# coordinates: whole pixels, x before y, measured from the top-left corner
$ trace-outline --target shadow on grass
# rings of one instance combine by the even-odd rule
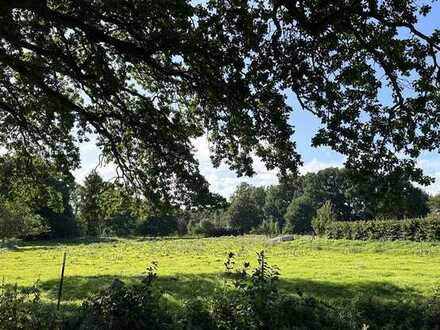
[[[94,237],[73,238],[65,239],[43,240],[25,240],[15,239],[4,242],[0,242],[0,249],[4,249],[10,251],[20,252],[38,249],[39,250],[48,250],[60,247],[61,246],[87,245],[101,243],[114,243],[122,240],[129,239],[132,241],[142,242],[161,241],[184,240],[182,239],[188,240],[199,239],[202,237],[192,236],[181,236],[153,237],[126,236],[128,237],[100,237],[102,238]]]
[[[49,240],[37,240],[33,241],[19,240],[11,240],[6,242],[0,243],[0,249],[2,248],[11,251],[20,252],[38,249],[39,250],[48,250],[56,248],[60,246],[87,245],[101,243],[114,243],[120,240],[116,238],[107,237],[99,238],[90,237],[90,238],[65,239]]]
[[[423,300],[423,296],[414,289],[410,288],[401,288],[389,282],[378,282],[372,281],[353,284],[345,284],[323,281],[316,281],[303,279],[287,280],[280,278],[279,283],[280,290],[286,293],[296,294],[300,293],[334,303],[343,303],[358,296],[372,296],[385,301],[397,301],[410,299],[414,301]],[[154,286],[174,302],[181,302],[194,297],[204,297],[212,295],[217,291],[231,285],[233,280],[227,280],[223,273],[211,273],[207,274],[193,275],[159,276]],[[108,287],[116,277],[110,276],[95,276],[89,277],[75,276],[65,277],[63,299],[66,304],[78,302]],[[39,283],[42,290],[47,293],[51,300],[57,300],[58,289],[59,283],[57,279]],[[121,280],[128,284],[139,283],[142,277],[122,277]]]

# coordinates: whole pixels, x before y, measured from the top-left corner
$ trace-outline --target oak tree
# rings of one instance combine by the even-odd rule
[[[423,150],[437,150],[440,145],[439,66],[440,33],[438,29],[426,33],[417,27],[419,18],[430,13],[430,7],[413,0],[213,0],[198,2],[183,0],[3,0],[0,7],[0,144],[10,150],[37,154],[57,163],[60,168],[71,169],[79,166],[79,146],[91,133],[96,134],[104,162],[116,163],[119,175],[150,198],[160,202],[189,205],[209,203],[208,184],[199,171],[192,144],[193,138],[208,135],[214,166],[224,162],[240,175],[253,175],[253,155],[260,157],[269,169],[278,168],[281,175],[296,173],[301,161],[292,138],[295,129],[287,121],[292,110],[285,100],[289,90],[296,96],[303,110],[310,111],[320,119],[322,126],[312,141],[315,146],[328,146],[347,156],[346,166],[364,175],[397,175],[423,183],[431,182],[416,166],[416,159]],[[384,92],[390,95],[390,102],[384,102],[380,97]]]

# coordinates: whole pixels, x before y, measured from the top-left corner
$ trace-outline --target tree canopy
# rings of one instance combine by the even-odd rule
[[[416,25],[420,17],[429,14],[430,7],[413,0],[340,0],[328,1],[306,0],[214,0],[195,3],[184,0],[115,0],[107,1],[71,0],[4,0],[0,9],[0,144],[9,150],[41,156],[56,163],[59,168],[72,169],[79,166],[79,145],[91,133],[96,134],[104,162],[116,163],[120,175],[150,198],[168,203],[209,204],[208,184],[200,173],[191,140],[207,133],[215,167],[224,161],[240,175],[253,175],[252,155],[260,156],[269,169],[278,168],[281,174],[296,173],[301,161],[292,138],[295,129],[287,121],[292,110],[286,100],[286,92],[292,91],[304,110],[312,112],[321,120],[322,126],[313,139],[314,146],[328,146],[347,156],[346,166],[365,175],[397,175],[422,183],[430,182],[416,166],[415,160],[423,150],[438,150],[440,143],[440,78],[438,60],[440,45],[440,30],[423,33]],[[379,97],[386,90],[391,94],[391,102],[383,103]]]
[[[66,237],[78,235],[78,230],[70,203],[74,184],[73,175],[60,173],[55,166],[39,158],[31,158],[21,155],[6,155],[0,157],[0,212],[3,219],[16,224],[12,226],[15,236],[28,237],[42,235],[49,237]],[[27,176],[22,174],[27,172]]]

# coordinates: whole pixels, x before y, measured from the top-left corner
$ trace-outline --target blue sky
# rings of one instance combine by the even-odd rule
[[[311,113],[302,110],[292,94],[288,94],[288,102],[294,109],[291,115],[290,122],[295,128],[295,134],[293,138],[297,144],[297,150],[302,156],[304,165],[301,169],[301,173],[312,172],[331,166],[342,166],[344,157],[328,148],[311,148],[311,140],[320,125],[319,120]],[[210,183],[212,191],[219,193],[226,197],[230,196],[239,183],[245,181],[255,185],[262,185],[266,186],[277,182],[276,171],[268,171],[260,160],[254,158],[254,166],[257,174],[251,178],[238,177],[224,165],[217,169],[213,168],[210,161],[208,146],[206,138],[201,138],[194,141],[197,157],[200,163],[200,170]],[[436,178],[436,182],[430,186],[422,188],[431,194],[440,193],[440,155],[436,153],[424,153],[419,159],[419,166],[424,169],[425,173]],[[99,152],[93,141],[80,146],[81,150],[82,168],[74,172],[78,182],[82,182],[83,178],[93,169],[97,167]],[[420,19],[418,27],[422,32],[429,33],[436,28],[440,28],[440,5],[437,1],[432,4],[433,10],[429,16]],[[112,166],[96,168],[107,180],[113,177],[115,172]],[[385,93],[381,102],[388,103],[388,97]]]

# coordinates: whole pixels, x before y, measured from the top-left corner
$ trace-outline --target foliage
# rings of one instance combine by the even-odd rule
[[[55,165],[38,158],[28,158],[28,155],[13,154],[0,157],[0,207],[3,211],[3,218],[7,212],[11,221],[16,221],[16,232],[20,233],[20,237],[33,238],[38,237],[61,238],[78,236],[78,228],[69,203],[73,184],[73,176],[69,173],[64,173],[57,170]]]
[[[292,200],[284,216],[287,222],[287,230],[298,233],[306,233],[310,232],[312,228],[311,223],[312,219],[315,214],[315,210],[314,206],[310,197],[303,195]]]
[[[175,216],[171,215],[164,215],[160,216],[154,216],[150,217],[144,221],[139,223],[136,230],[137,233],[144,236],[165,236],[175,234],[178,232],[178,220]]]
[[[104,228],[104,212],[100,205],[101,194],[103,193],[106,187],[106,184],[100,175],[95,171],[90,172],[84,180],[84,185],[79,187],[79,215],[85,226],[85,235],[92,236],[98,236],[102,235]]]
[[[214,223],[209,220],[204,220],[199,223],[195,226],[190,229],[190,233],[197,235],[202,235],[208,237],[234,236],[242,235],[242,232],[238,229],[227,227],[218,226]]]
[[[294,197],[299,194],[299,186],[296,179],[290,178],[279,181],[281,182],[277,185],[269,186],[266,190],[264,210],[265,218],[274,219],[278,224],[279,228],[283,228],[286,223],[284,216],[290,203]]]
[[[49,228],[46,226],[44,226],[42,219],[38,215],[14,213],[18,210],[10,211],[9,212],[9,208],[0,208],[0,239],[4,240],[14,238],[22,238],[35,237],[48,232]]]
[[[92,171],[84,180],[84,186],[77,186],[77,200],[76,202],[77,216],[83,224],[84,230],[83,234],[91,236],[100,236],[104,233],[108,235],[127,235],[134,234],[139,219],[144,219],[149,217],[152,211],[149,201],[136,195],[127,187],[114,182],[104,181],[96,171]]]
[[[265,192],[263,188],[259,187],[253,187],[245,183],[238,186],[233,196],[232,196],[230,205],[227,211],[227,215],[229,219],[229,223],[231,227],[242,231],[243,232],[248,232],[262,223],[264,218],[264,204]]]
[[[439,214],[440,212],[440,194],[436,194],[438,195],[432,196],[430,197],[428,203],[430,211],[430,212]]]
[[[359,296],[354,299],[351,304],[347,307],[345,312],[351,320],[352,328],[361,329],[361,325],[368,325],[367,329],[423,329],[427,330],[432,329],[439,330],[440,326],[438,322],[440,318],[440,300],[438,295],[434,294],[431,298],[426,300],[421,303],[417,303],[405,301],[400,301],[396,303],[386,304],[382,302],[374,296]]]
[[[186,211],[181,215],[180,219],[185,219],[186,223],[186,227],[187,233],[199,235],[200,234],[210,236],[212,231],[216,231],[218,229],[222,230],[228,228],[229,224],[226,208],[204,208],[206,209],[192,210]]]
[[[261,225],[253,230],[252,233],[257,234],[261,234],[269,236],[275,236],[281,234],[281,230],[280,226],[278,222],[272,218],[266,217],[266,218]]]
[[[394,220],[375,220],[367,221],[345,222],[331,222],[326,225],[325,232],[330,239],[342,239],[365,240],[375,239],[380,240],[398,240],[431,241],[440,240],[440,221],[436,215],[435,217],[416,219]]]
[[[121,281],[116,279],[109,288],[93,296],[83,303],[79,323],[75,326],[79,329],[131,329],[135,330],[139,329],[167,329],[171,328],[172,322],[170,315],[162,308],[159,295],[152,290],[152,283],[156,276],[155,272],[157,265],[153,264],[149,269],[147,274],[140,285],[128,286]]]
[[[46,309],[41,301],[41,294],[39,289],[35,286],[28,288],[19,288],[16,286],[7,286],[3,284],[0,287],[0,329],[19,330],[36,329],[34,330],[54,329],[59,322],[57,312]]]
[[[362,216],[355,218],[355,220],[363,220],[375,218],[395,218],[399,219],[421,217],[426,216],[429,211],[428,204],[428,195],[419,188],[414,186],[406,177],[398,174],[394,176],[386,177],[353,177],[357,173],[349,173],[349,178],[358,182],[351,193],[353,199]],[[338,220],[349,220],[347,218]]]
[[[438,149],[440,137],[436,132],[438,117],[438,54],[440,34],[437,28],[427,32],[419,30],[417,22],[430,12],[431,7],[412,0],[398,1],[332,1],[328,7],[312,0],[300,2],[283,0],[190,2],[186,1],[49,1],[5,0],[1,9],[0,25],[9,27],[0,32],[3,42],[0,49],[0,142],[5,148],[57,160],[58,166],[72,169],[79,165],[79,149],[76,143],[86,140],[88,133],[95,133],[104,161],[115,163],[123,177],[154,200],[166,203],[201,204],[210,202],[207,182],[200,174],[191,139],[208,134],[214,166],[219,166],[222,160],[240,175],[254,174],[252,154],[259,156],[270,170],[278,166],[282,175],[296,172],[301,162],[291,138],[294,130],[288,122],[291,109],[286,103],[285,91],[292,90],[302,108],[314,114],[323,124],[313,139],[313,146],[328,146],[348,157],[345,165],[365,177],[390,174],[425,183],[430,182],[416,166],[416,159],[422,151]],[[385,105],[378,102],[385,88],[392,97]]]
[[[117,216],[126,216],[138,219],[146,218],[153,213],[152,208],[148,200],[135,195],[127,186],[120,185],[120,184],[106,181],[105,183],[105,187],[99,194],[98,208],[102,210],[105,219],[111,218]]]
[[[135,218],[129,215],[125,214],[117,214],[105,220],[105,225],[106,231],[108,235],[106,236],[115,236],[122,237],[134,234],[137,226],[137,223]]]
[[[330,201],[326,201],[322,207],[318,209],[315,216],[312,220],[312,227],[315,233],[320,236],[324,235],[329,224],[336,221],[336,217],[333,210],[333,206]]]

